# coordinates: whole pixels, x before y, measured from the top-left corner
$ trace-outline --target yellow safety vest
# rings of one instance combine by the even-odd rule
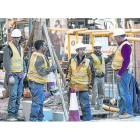
[[[122,64],[124,60],[122,56],[121,51],[122,47],[126,44],[130,45],[131,44],[127,41],[126,41],[122,43],[116,51],[112,62],[112,68],[113,70],[117,70],[121,68],[122,66]],[[130,62],[127,68],[127,69],[132,68],[133,64],[132,66],[132,52],[131,50]]]
[[[11,72],[22,72],[23,70],[23,51],[22,47],[20,47],[21,49],[21,54],[20,56],[19,52],[16,47],[12,42],[9,42],[9,45],[13,53],[13,55],[10,59]],[[5,71],[5,69],[3,66],[3,71]]]
[[[91,55],[93,59],[95,68],[96,70],[100,71],[105,74],[105,62],[103,54],[101,57],[102,57],[102,64],[100,61],[98,57],[99,56],[96,56],[93,52]]]
[[[70,84],[74,84],[78,83],[79,84],[88,85],[88,79],[89,81],[87,73],[90,60],[88,59],[85,60],[85,63],[78,64],[82,66],[81,67],[78,71],[77,68],[77,61],[76,61],[73,59],[71,59],[71,71],[72,69]]]
[[[43,54],[36,52],[34,52],[31,57],[30,60],[30,62],[27,76],[27,80],[35,81],[36,83],[40,83],[44,84],[44,83],[48,82],[48,78],[46,74],[46,76],[43,76],[39,75],[35,67],[34,66],[34,61],[36,60],[37,56],[39,56],[43,58],[44,60],[44,68],[47,68],[47,63],[45,58]]]

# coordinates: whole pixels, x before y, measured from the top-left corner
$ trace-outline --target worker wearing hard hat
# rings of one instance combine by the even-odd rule
[[[105,64],[106,64],[111,60],[114,55],[114,53],[110,55],[106,58],[105,58],[101,52],[101,48],[102,46],[100,42],[95,42],[94,47],[94,51],[89,58],[94,64],[95,68],[95,79],[94,83],[92,96],[91,105],[93,105],[93,109],[96,110],[105,111],[102,109],[103,101],[104,88],[104,84],[105,68]]]
[[[132,69],[132,49],[129,42],[125,38],[125,32],[122,28],[118,28],[114,30],[114,38],[118,44],[119,46],[115,53],[112,63],[112,68],[115,72],[117,81],[118,93],[120,97],[119,104],[119,114],[117,116],[120,118],[128,118],[133,117],[133,111],[131,98],[129,92],[129,85],[131,77]]]
[[[29,121],[44,121],[43,107],[44,97],[44,84],[48,82],[48,78],[47,75],[51,72],[57,69],[57,65],[55,64],[50,67],[48,65],[47,60],[45,56],[43,53],[46,48],[45,49],[44,41],[42,40],[37,40],[34,45],[36,50],[32,55],[30,60],[29,67],[28,71],[27,78],[32,95],[32,103],[30,117]]]
[[[94,75],[95,77],[94,70],[94,66],[92,62],[86,57],[85,52],[86,46],[82,43],[78,43],[76,47],[76,49],[77,55],[73,58],[69,60],[66,76],[66,86],[69,86],[71,90],[72,89],[76,89],[77,96],[79,97],[79,101],[80,103],[84,121],[88,121],[92,119],[91,114],[89,99],[89,92],[92,92],[92,89],[94,81]],[[69,91],[68,95],[69,103],[70,101],[70,93]]]
[[[20,116],[19,116],[18,112],[20,104],[20,99],[22,95],[23,87],[23,81],[26,75],[26,65],[23,59],[23,50],[19,43],[21,36],[21,31],[17,29],[14,29],[12,32],[11,36],[12,40],[4,49],[4,53],[3,60],[4,69],[6,72],[6,79],[8,86],[9,94],[8,111],[8,116],[7,120],[10,121],[22,120],[23,122],[24,118]]]

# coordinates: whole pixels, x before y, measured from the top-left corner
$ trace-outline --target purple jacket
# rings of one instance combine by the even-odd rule
[[[122,64],[122,66],[119,70],[118,75],[122,76],[122,75],[126,70],[130,62],[131,48],[131,46],[127,44],[123,45],[121,52],[122,56],[124,60]],[[124,41],[127,41],[127,39],[123,40],[122,42],[118,43],[119,47]]]

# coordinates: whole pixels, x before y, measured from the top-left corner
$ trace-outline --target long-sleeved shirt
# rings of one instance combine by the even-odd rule
[[[131,46],[127,44],[123,45],[123,46],[121,50],[121,53],[124,60],[122,64],[122,66],[119,70],[118,75],[122,76],[122,75],[126,70],[130,62],[131,48]],[[117,44],[120,46],[124,41],[127,41],[127,39],[124,40]]]
[[[6,71],[6,76],[10,74],[12,75],[10,61],[10,59],[13,55],[13,53],[9,45],[7,45],[4,49],[3,60],[3,64]],[[16,74],[19,78],[22,78],[25,72],[26,74],[27,72],[27,70],[26,65],[24,59],[23,62],[23,72],[16,72],[12,74]],[[20,46],[16,49],[18,49],[20,55],[21,55],[21,51]]]
[[[95,70],[93,62],[90,61],[89,66],[87,72],[87,73],[89,77],[89,81],[88,85],[82,85],[77,83],[72,87],[72,86],[71,84],[71,88],[77,87],[79,88],[79,91],[87,91],[89,87],[91,89],[93,87],[95,75]],[[67,69],[66,70],[66,81],[70,81],[71,80],[71,76],[72,70],[70,64],[71,64],[71,60],[70,58]],[[86,58],[86,56],[82,56],[84,57],[80,60],[78,55],[74,57],[75,61],[77,61],[77,70],[79,65],[79,64],[84,62],[84,61]]]
[[[48,68],[44,68],[44,59],[42,57],[38,56],[37,57],[34,62],[34,66],[36,69],[39,75],[44,76],[49,75],[47,74],[51,74],[49,73],[53,71],[53,67],[49,67],[48,59],[45,57],[45,58],[47,62]]]

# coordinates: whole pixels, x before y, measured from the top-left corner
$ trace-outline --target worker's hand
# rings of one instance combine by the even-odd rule
[[[120,77],[122,76],[118,75],[116,76],[117,80],[120,80],[122,78]]]
[[[91,96],[92,92],[92,89],[89,88],[89,93]]]
[[[14,84],[15,82],[15,80],[13,76],[10,76],[9,79],[9,84]]]
[[[70,82],[68,81],[66,81],[66,87],[69,87]]]
[[[24,80],[25,78],[27,74],[28,73],[24,73],[23,78]]]
[[[102,75],[102,71],[96,70],[95,74],[96,73],[99,77],[100,76]]]
[[[57,69],[57,66],[58,65],[54,64],[51,66],[51,70],[54,71]]]

